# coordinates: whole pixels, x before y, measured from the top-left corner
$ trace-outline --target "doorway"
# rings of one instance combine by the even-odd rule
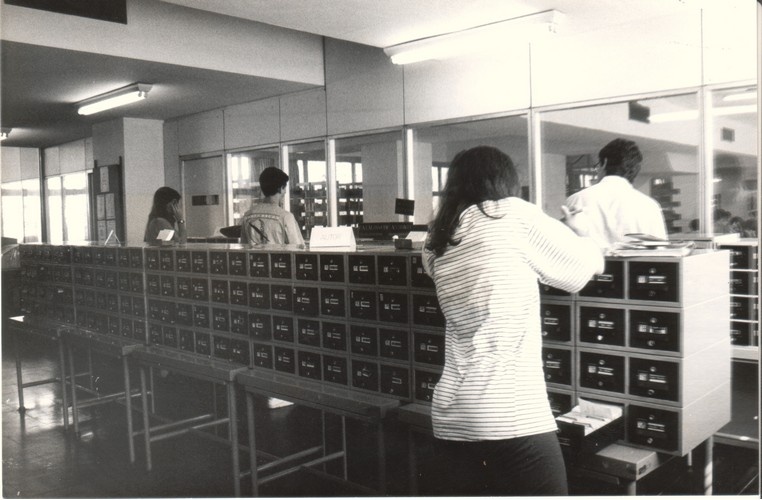
[[[182,161],[182,172],[184,211],[186,219],[187,234],[189,238],[203,238],[215,236],[219,236],[218,229],[226,226],[225,204],[224,197],[224,161],[222,156],[215,156]]]

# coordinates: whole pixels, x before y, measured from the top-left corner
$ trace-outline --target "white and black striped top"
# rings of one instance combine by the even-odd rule
[[[515,197],[483,204],[485,211],[496,218],[486,217],[475,205],[464,211],[454,237],[461,240],[460,244],[448,247],[443,255],[436,258],[432,251],[424,250],[424,266],[435,282],[439,302],[446,319],[445,364],[443,374],[435,389],[432,404],[433,431],[436,437],[451,440],[473,441],[506,439],[554,431],[556,427],[548,402],[542,366],[538,278],[547,284],[572,292],[580,290],[596,272],[603,272],[602,253],[591,239],[578,237],[562,223],[546,215],[536,206]]]

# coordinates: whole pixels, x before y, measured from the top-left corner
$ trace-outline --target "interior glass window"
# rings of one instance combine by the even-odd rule
[[[708,128],[711,132],[711,154],[713,175],[712,182],[712,230],[715,234],[736,233],[743,237],[756,238],[758,210],[757,129],[757,100],[756,87],[739,88],[713,91],[711,95],[708,117]]]
[[[227,154],[228,184],[228,225],[240,225],[241,219],[244,214],[250,207],[252,203],[260,199],[262,195],[258,182],[259,176],[264,169],[270,167],[280,167],[280,154],[278,147],[260,149]]]
[[[21,182],[22,186],[24,237],[24,242],[38,242],[42,241],[41,221],[41,202],[40,179],[28,179]]]
[[[15,239],[20,243],[24,242],[24,228],[23,217],[18,216],[23,213],[23,194],[21,181],[15,182],[7,182],[2,184],[2,191],[0,201],[2,204],[2,235],[6,237]]]
[[[68,241],[75,242],[88,240],[90,232],[89,223],[89,207],[88,184],[87,172],[78,172],[62,176],[63,218],[63,235],[64,241]]]
[[[700,182],[699,146],[701,142],[701,127],[699,119],[697,93],[642,99],[559,110],[539,112],[541,143],[542,208],[548,215],[561,217],[560,208],[568,196],[597,182],[596,174],[599,150],[613,139],[622,138],[635,141],[643,156],[641,170],[633,184],[635,188],[657,200],[662,208],[668,233],[672,234],[690,231],[692,222],[700,217],[701,209],[699,202]]]
[[[480,145],[494,146],[508,154],[516,167],[522,187],[522,197],[528,200],[530,191],[530,176],[528,156],[528,136],[527,115],[514,116],[422,127],[414,130],[412,185],[414,186],[414,198],[416,202],[414,219],[416,224],[426,224],[430,222],[438,205],[447,177],[447,169],[454,156],[459,152]]]
[[[357,227],[361,222],[386,222],[400,220],[395,213],[395,199],[404,197],[404,155],[402,130],[398,131],[335,140],[338,225]]]
[[[61,243],[65,241],[64,234],[64,218],[63,209],[62,180],[61,176],[53,176],[45,179],[45,188],[48,238],[51,243]]]
[[[327,195],[327,168],[325,148],[325,142],[321,141],[289,145],[284,148],[288,159],[289,191],[289,206],[297,221],[300,226],[304,238],[308,239],[313,226],[329,226]]]

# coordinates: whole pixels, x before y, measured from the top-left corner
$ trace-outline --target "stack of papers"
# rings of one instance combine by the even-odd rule
[[[675,241],[663,240],[647,234],[628,234],[625,241],[617,242],[608,250],[607,254],[613,256],[627,257],[646,256],[657,256],[678,257],[685,256],[690,254],[695,245],[694,241]]]

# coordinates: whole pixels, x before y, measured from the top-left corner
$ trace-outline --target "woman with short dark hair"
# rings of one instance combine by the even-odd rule
[[[447,493],[462,495],[562,495],[568,493],[564,464],[556,434],[556,424],[548,401],[542,363],[538,280],[571,293],[580,290],[594,274],[604,271],[601,249],[589,238],[580,237],[561,222],[544,214],[538,207],[519,198],[520,182],[510,157],[494,147],[480,146],[457,154],[449,169],[443,199],[429,232],[423,253],[425,268],[435,283],[438,300],[446,320],[445,365],[431,402],[433,430],[451,464],[453,483]],[[584,235],[585,225],[582,216],[566,212],[568,225]]]

